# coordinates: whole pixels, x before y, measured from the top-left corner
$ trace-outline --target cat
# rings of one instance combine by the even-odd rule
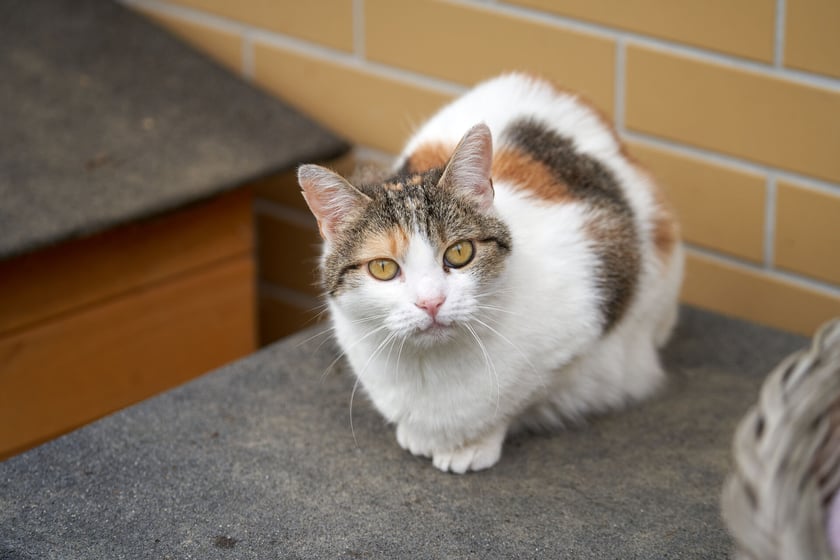
[[[430,458],[437,469],[459,473],[490,468],[500,459],[505,436],[515,430],[556,428],[590,414],[616,409],[651,395],[665,378],[656,351],[666,342],[676,321],[683,260],[677,222],[651,176],[629,157],[611,125],[589,103],[541,78],[512,72],[483,82],[443,108],[415,132],[396,161],[390,177],[375,184],[355,184],[322,166],[302,164],[297,173],[304,198],[316,219],[324,244],[320,272],[335,335],[367,396],[388,422],[396,425],[397,444],[416,455]]]

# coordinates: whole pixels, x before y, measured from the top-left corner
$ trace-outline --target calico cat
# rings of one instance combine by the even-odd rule
[[[306,200],[325,240],[320,272],[336,336],[364,390],[382,415],[396,426],[397,442],[413,454],[431,458],[437,469],[459,473],[489,468],[499,460],[506,433],[521,428],[553,428],[588,414],[614,409],[652,394],[664,377],[657,354],[675,324],[683,263],[677,224],[651,177],[627,155],[612,127],[589,104],[541,79],[514,72],[486,81],[442,109],[416,132],[397,161],[392,176],[379,184],[352,184],[334,172],[315,165],[302,165],[297,176]]]

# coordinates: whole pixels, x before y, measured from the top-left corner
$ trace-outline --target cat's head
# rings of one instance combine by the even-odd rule
[[[453,334],[470,328],[470,321],[481,315],[489,294],[495,290],[511,248],[510,232],[493,208],[494,193],[491,179],[492,143],[489,128],[480,123],[465,134],[445,166],[420,173],[399,174],[380,184],[354,186],[338,174],[317,165],[304,165],[299,170],[298,177],[306,201],[317,220],[325,245],[321,268],[323,288],[348,317],[365,330],[380,329],[384,333],[426,344],[451,338]]]

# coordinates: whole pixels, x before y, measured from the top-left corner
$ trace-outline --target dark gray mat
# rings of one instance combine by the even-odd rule
[[[297,163],[336,156],[347,149],[347,145],[275,99],[255,89],[187,47],[133,12],[110,0],[3,0],[0,4],[0,259],[176,208],[238,186],[254,178],[289,169]]]
[[[0,558],[74,559],[107,558],[653,558],[725,558],[731,545],[719,518],[719,493],[728,464],[731,435],[737,421],[756,398],[761,379],[782,357],[806,344],[803,338],[687,308],[665,356],[671,383],[658,398],[627,412],[593,420],[590,425],[551,436],[522,435],[507,443],[501,463],[489,471],[462,476],[439,473],[427,462],[399,450],[392,433],[358,394],[353,416],[357,443],[350,429],[348,407],[353,380],[345,370],[322,375],[336,354],[308,331],[189,384],[0,464]]]

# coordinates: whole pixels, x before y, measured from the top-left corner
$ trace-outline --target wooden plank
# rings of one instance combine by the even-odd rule
[[[123,407],[183,382],[220,365],[252,352],[255,348],[255,267],[252,255],[247,253],[161,283],[144,287],[106,302],[0,339],[0,459],[25,449]]]
[[[7,333],[121,294],[151,282],[156,282],[173,275],[251,250],[254,236],[251,209],[252,196],[249,189],[239,189],[198,205],[185,208],[172,214],[115,229],[0,263],[0,335]]]
[[[320,296],[322,292],[317,271],[322,241],[318,233],[316,221],[312,218],[311,227],[306,227],[266,215],[257,215],[256,227],[260,241],[257,251],[261,281],[271,283],[312,296]]]
[[[299,300],[295,302],[278,299],[261,292],[259,302],[259,336],[261,345],[267,345],[302,329],[319,325],[321,330],[327,331],[331,328],[326,324],[327,316],[324,305],[320,305],[318,301],[308,302],[311,298],[301,295]],[[332,334],[328,333],[321,336],[324,340],[329,338]]]

